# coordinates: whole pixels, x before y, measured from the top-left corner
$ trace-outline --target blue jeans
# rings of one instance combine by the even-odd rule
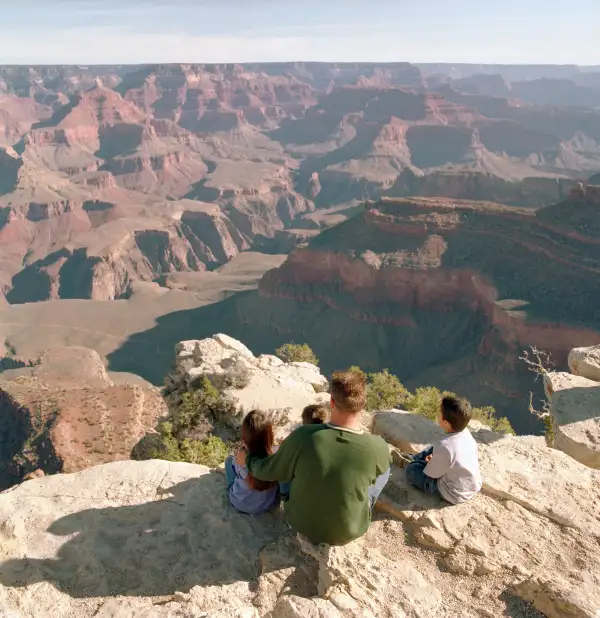
[[[438,488],[437,479],[428,476],[423,472],[428,463],[424,459],[433,453],[433,447],[431,447],[413,456],[413,461],[405,467],[407,481],[414,486],[427,494],[441,496]]]
[[[376,479],[375,483],[368,488],[368,492],[371,510],[388,481],[391,473],[391,468],[390,468]],[[282,500],[287,501],[289,497],[291,482],[279,482],[279,489]]]
[[[225,466],[226,486],[228,490],[229,490],[235,481],[236,477],[234,466],[234,460],[233,456],[228,456],[225,461]]]
[[[291,483],[292,482],[280,482],[279,485],[279,492],[282,499],[282,500],[287,501],[289,498]]]
[[[370,509],[372,510],[378,498],[385,486],[389,480],[391,473],[391,466],[387,471],[382,474],[376,479],[375,483],[368,488],[368,492],[370,504]]]

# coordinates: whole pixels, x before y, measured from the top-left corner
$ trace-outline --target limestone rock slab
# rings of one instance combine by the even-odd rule
[[[551,403],[550,414],[551,412],[554,447],[561,450],[583,464],[593,468],[600,469],[600,383],[588,379],[580,376],[559,372],[554,372],[544,376],[544,384],[546,394]]]
[[[439,443],[446,436],[438,424],[420,415],[405,411],[395,409],[393,410],[377,412],[373,417],[371,431],[376,434],[381,436],[385,441],[406,453],[418,453],[432,445]],[[473,420],[469,424],[469,429],[476,441],[482,444],[490,444],[502,438],[503,434],[493,431],[479,421]]]
[[[507,436],[490,445],[479,445],[480,466],[483,478],[483,492],[497,499],[510,500],[559,524],[583,530],[600,538],[600,521],[597,516],[600,511],[600,474],[573,460],[562,452],[535,444],[515,436]]]
[[[595,346],[575,348],[570,351],[568,358],[568,362],[569,368],[572,374],[586,378],[600,383],[600,345]]]
[[[342,547],[324,547],[319,558],[319,592],[347,615],[364,618],[388,615],[416,618],[435,615],[442,606],[442,596],[439,590],[418,571],[415,565],[407,561],[397,563],[384,556],[379,550],[372,548],[367,549],[363,538]],[[364,559],[368,552],[368,561]]]
[[[116,616],[198,616],[207,611],[213,616],[233,618],[255,618],[248,583],[256,578],[259,552],[272,539],[286,533],[286,527],[279,516],[268,514],[258,517],[240,516],[228,503],[222,474],[200,466],[162,461],[135,462],[123,461],[93,468],[71,475],[56,475],[26,482],[0,496],[0,606],[24,618],[67,618],[97,615]],[[184,595],[171,614],[152,605],[149,597],[175,603],[179,594]],[[111,597],[127,603],[102,607]],[[217,609],[214,602],[218,597],[227,602]],[[226,592],[229,585],[239,586],[233,591]]]
[[[445,436],[443,430],[433,422],[421,416],[400,410],[392,410],[375,413],[373,420],[372,432],[380,436],[388,443],[407,453],[418,453],[432,444],[437,443]]]

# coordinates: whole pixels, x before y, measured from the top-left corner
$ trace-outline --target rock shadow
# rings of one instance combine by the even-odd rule
[[[279,511],[256,516],[241,515],[231,507],[224,486],[224,474],[214,471],[198,478],[184,481],[166,489],[158,489],[156,501],[126,506],[88,509],[59,518],[48,527],[46,538],[39,547],[56,542],[51,537],[65,537],[66,541],[53,551],[55,558],[26,558],[9,560],[0,565],[0,584],[10,587],[22,587],[43,581],[51,583],[59,590],[76,598],[124,596],[162,596],[188,591],[195,586],[224,585],[239,581],[255,582],[259,574],[259,553],[276,539],[290,534]],[[273,568],[282,569],[280,559]],[[268,570],[268,565],[262,564],[262,571]]]

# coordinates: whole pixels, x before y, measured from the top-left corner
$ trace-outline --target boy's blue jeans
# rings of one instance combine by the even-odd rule
[[[438,487],[437,479],[431,478],[424,473],[424,470],[427,465],[425,458],[433,453],[433,446],[411,457],[414,460],[405,467],[407,481],[413,486],[430,495],[436,495],[441,497]]]

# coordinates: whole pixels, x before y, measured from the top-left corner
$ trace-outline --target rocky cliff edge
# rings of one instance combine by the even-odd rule
[[[0,615],[4,618],[54,617],[147,618],[392,618],[470,618],[503,616],[596,618],[600,610],[600,472],[547,445],[543,437],[503,436],[476,425],[472,430],[478,441],[484,484],[481,494],[471,502],[456,506],[443,505],[407,487],[402,470],[393,469],[392,479],[380,501],[371,527],[365,538],[341,548],[322,550],[300,546],[278,510],[258,517],[240,515],[228,504],[222,471],[189,464],[158,461],[109,463],[69,475],[57,475],[31,480],[0,494]],[[399,410],[376,414],[373,429],[391,443],[413,450],[436,439],[436,427],[428,421]]]

